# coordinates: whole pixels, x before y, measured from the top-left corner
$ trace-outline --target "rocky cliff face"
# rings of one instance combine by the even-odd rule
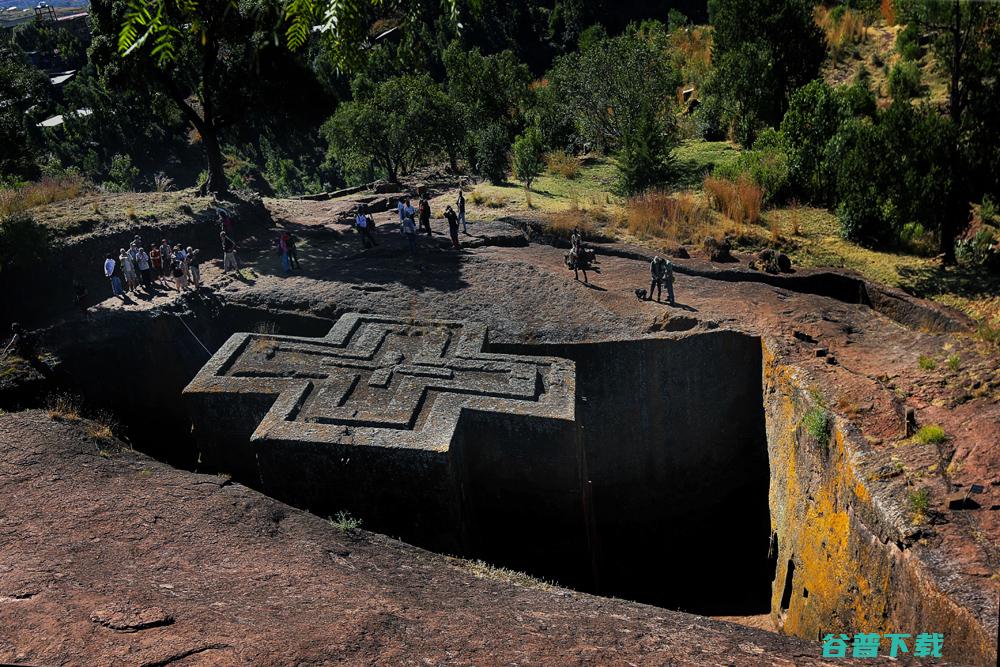
[[[827,633],[896,633],[940,632],[945,636],[944,655],[950,659],[984,665],[996,662],[996,620],[990,621],[988,607],[976,609],[976,601],[945,594],[934,577],[917,529],[913,526],[909,512],[880,482],[895,476],[891,467],[873,458],[859,430],[847,420],[832,416],[819,389],[804,371],[785,364],[770,351],[764,341],[764,398],[771,479],[769,498],[772,528],[772,545],[777,551],[777,570],[771,598],[771,614],[778,628],[789,634],[817,640]]]

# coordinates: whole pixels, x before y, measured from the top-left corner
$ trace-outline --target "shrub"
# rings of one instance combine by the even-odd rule
[[[822,445],[827,445],[831,434],[831,417],[829,412],[824,408],[817,406],[812,406],[806,413],[803,418],[803,425],[806,431],[813,440]]]
[[[948,437],[942,427],[936,424],[929,424],[919,428],[914,437],[916,441],[922,444],[941,444],[947,441]]]
[[[908,61],[915,61],[920,59],[922,52],[919,41],[919,30],[916,23],[910,23],[902,30],[897,35],[895,46],[896,51],[900,54],[903,60]]]
[[[960,263],[976,268],[994,268],[1000,264],[1000,253],[997,248],[997,240],[990,228],[982,227],[970,238],[959,240],[956,245],[956,258]]]
[[[763,189],[745,177],[735,181],[709,176],[704,179],[704,188],[712,207],[721,212],[733,222],[740,223],[757,224],[760,220],[760,214],[763,201]]]
[[[920,369],[927,370],[932,370],[936,368],[937,364],[936,360],[932,357],[925,355],[921,354],[918,359],[918,365]]]
[[[959,371],[961,366],[961,357],[957,354],[951,354],[947,359],[947,364],[949,369],[955,372]]]
[[[340,511],[333,517],[329,518],[329,523],[334,527],[344,532],[348,532],[360,529],[362,524],[362,520],[351,516],[347,511]]]
[[[139,174],[139,169],[133,165],[131,157],[126,154],[117,154],[113,156],[108,175],[108,179],[105,183],[105,187],[112,192],[126,192],[133,191]]]
[[[643,109],[634,125],[625,127],[621,150],[617,157],[616,164],[618,172],[616,191],[621,194],[635,194],[666,180],[669,170],[669,157],[672,146],[666,127],[656,112],[651,109]]]
[[[763,193],[763,199],[770,203],[787,190],[789,182],[789,161],[783,135],[773,130],[765,130],[758,138],[752,150],[742,152],[736,160],[728,163],[717,165],[713,171],[713,176],[733,182],[749,181],[760,187]]]
[[[580,172],[580,160],[575,156],[564,150],[550,151],[545,157],[547,168],[550,173],[572,180],[578,177]]]
[[[914,61],[900,61],[891,70],[888,77],[889,92],[894,100],[908,100],[923,95],[924,87],[921,81],[921,75],[919,67]]]

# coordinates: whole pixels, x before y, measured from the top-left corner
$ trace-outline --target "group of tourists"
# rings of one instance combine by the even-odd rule
[[[399,220],[400,230],[406,240],[411,253],[416,252],[418,234],[423,233],[430,237],[433,233],[430,225],[431,209],[429,198],[423,193],[418,201],[417,208],[413,207],[408,197],[400,198],[397,204],[397,212]],[[466,206],[463,192],[460,188],[455,206],[447,205],[443,215],[448,225],[449,234],[453,248],[460,249],[459,228],[468,235],[468,224],[466,218]],[[363,248],[369,248],[379,244],[376,239],[377,229],[373,218],[362,205],[355,219],[355,223]]]
[[[158,244],[152,244],[147,251],[140,235],[136,235],[128,249],[122,248],[117,255],[109,253],[104,262],[104,274],[110,280],[112,291],[115,296],[123,297],[129,292],[136,292],[141,289],[147,293],[153,291],[155,283],[169,287],[171,281],[179,292],[190,287],[197,290],[201,285],[200,266],[200,250],[180,244],[172,244],[164,239]]]
[[[150,294],[158,285],[169,289],[171,285],[179,292],[188,289],[198,290],[202,286],[201,269],[201,250],[188,245],[170,242],[165,238],[146,247],[140,235],[136,234],[128,248],[121,248],[118,253],[109,253],[104,261],[104,275],[109,279],[114,296],[125,298],[129,292],[143,291]],[[232,236],[235,229],[235,219],[226,211],[219,209],[220,232],[219,237],[224,259],[224,273],[238,272],[240,268],[236,253],[236,244]],[[82,299],[79,289],[77,299]],[[294,257],[294,243],[291,252]]]

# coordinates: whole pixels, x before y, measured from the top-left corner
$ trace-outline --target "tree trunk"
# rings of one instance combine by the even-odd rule
[[[211,193],[218,194],[226,193],[228,189],[228,183],[224,168],[224,161],[217,133],[214,127],[206,124],[206,129],[210,128],[207,133],[202,132],[202,141],[205,149],[207,161],[207,178],[200,188],[203,194]]]
[[[955,255],[955,244],[958,226],[955,219],[963,210],[961,193],[962,187],[960,148],[957,144],[952,149],[949,168],[951,175],[951,183],[948,210],[944,212],[940,233],[939,251],[945,264],[954,264],[956,260]],[[960,135],[962,116],[961,82],[963,49],[961,7],[959,0],[953,0],[953,23],[951,27],[952,47],[951,79],[949,93],[949,115],[954,127],[956,143]]]

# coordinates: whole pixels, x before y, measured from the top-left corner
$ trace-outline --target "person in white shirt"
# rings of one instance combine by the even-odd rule
[[[136,262],[143,286],[147,290],[152,288],[151,266],[150,257],[140,245],[137,250]]]
[[[116,261],[110,253],[104,263],[104,271],[111,284],[112,289],[114,296],[124,296],[121,280],[116,273]]]

